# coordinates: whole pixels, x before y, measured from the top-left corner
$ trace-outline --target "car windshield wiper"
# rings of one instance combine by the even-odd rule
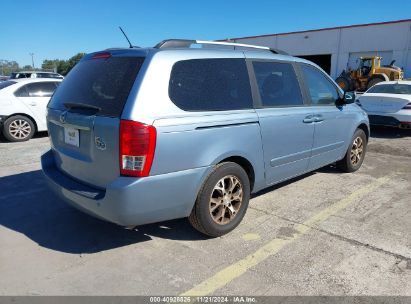
[[[101,108],[96,106],[82,103],[78,103],[66,102],[67,103],[63,103],[63,104],[66,108],[70,110],[71,109],[83,109],[94,110],[98,112],[101,111]]]

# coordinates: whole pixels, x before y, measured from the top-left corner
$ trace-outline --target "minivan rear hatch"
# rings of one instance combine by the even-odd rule
[[[119,131],[121,114],[128,99],[136,78],[144,61],[144,52],[134,50],[128,51],[122,50],[106,52],[100,52],[87,55],[73,68],[56,91],[49,103],[48,108],[47,124],[56,166],[60,171],[77,180],[98,188],[104,188],[113,180],[120,175],[119,160]]]

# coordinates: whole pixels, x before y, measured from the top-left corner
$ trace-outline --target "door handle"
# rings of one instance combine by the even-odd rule
[[[305,123],[311,123],[318,122],[322,122],[324,119],[322,115],[309,115],[307,116],[303,119],[304,124]]]
[[[321,115],[315,115],[314,118],[314,122],[320,122],[324,120],[323,116]]]
[[[315,119],[313,115],[310,115],[306,116],[303,120],[304,123],[312,123],[316,120]]]

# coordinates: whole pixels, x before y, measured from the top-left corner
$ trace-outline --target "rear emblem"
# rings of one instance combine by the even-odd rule
[[[63,112],[60,116],[60,118],[59,118],[61,123],[65,123],[66,119],[67,112]]]
[[[106,144],[102,138],[97,136],[95,138],[95,144],[97,148],[101,150],[105,150],[106,148]]]

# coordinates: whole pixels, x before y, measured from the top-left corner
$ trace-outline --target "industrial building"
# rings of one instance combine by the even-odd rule
[[[404,69],[405,78],[411,78],[411,19],[394,21],[365,24],[318,29],[284,33],[235,38],[230,38],[230,41],[249,44],[260,45],[282,50],[292,55],[305,58],[314,62],[321,66],[334,79],[338,77],[343,70],[349,67],[355,69],[358,65],[357,59],[362,56],[366,56],[375,55],[383,57],[382,62],[383,65],[388,65],[395,59],[395,65]]]

